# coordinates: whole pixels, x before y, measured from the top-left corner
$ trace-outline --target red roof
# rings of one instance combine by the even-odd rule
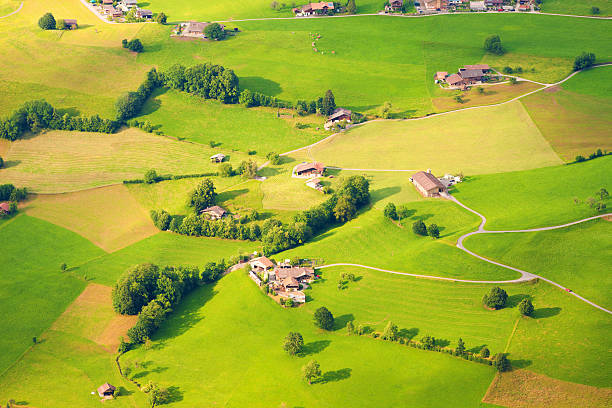
[[[8,202],[3,202],[1,203],[0,204],[0,210],[4,211],[5,212],[9,212],[10,210],[10,206]]]
[[[300,164],[295,167],[295,172],[297,173],[306,171],[311,170],[315,170],[320,173],[324,172],[324,168],[325,168],[323,164],[318,162],[313,162],[315,163],[304,163]]]

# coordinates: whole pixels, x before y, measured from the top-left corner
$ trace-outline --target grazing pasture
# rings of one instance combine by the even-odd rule
[[[71,193],[47,195],[37,195],[27,203],[26,210],[28,214],[45,220],[75,232],[83,236],[106,251],[111,252],[141,240],[158,232],[152,223],[148,214],[130,194],[125,185],[115,185]]]
[[[606,308],[612,309],[612,278],[606,271],[612,269],[612,222],[604,220],[596,220],[563,229],[531,233],[501,234],[481,234],[470,237],[465,242],[467,248],[481,255],[543,276],[571,289],[590,300]]]
[[[468,175],[528,169],[561,164],[560,160],[543,137],[520,103],[514,102],[507,105],[450,113],[434,117],[404,121],[377,121],[357,127],[319,144],[310,149],[310,154],[317,160],[329,165],[350,168],[424,170],[430,168],[436,174],[463,172]]]
[[[526,81],[520,81],[513,85],[506,83],[495,85],[484,85],[479,87],[483,89],[482,93],[478,90],[479,86],[475,86],[465,91],[439,90],[438,97],[433,97],[432,101],[437,111],[446,111],[460,109],[468,107],[494,104],[503,102],[536,90],[542,86]],[[456,95],[461,95],[464,100],[461,104],[454,99]]]
[[[487,217],[486,229],[493,230],[531,228],[558,225],[595,215],[597,211],[584,202],[588,197],[594,197],[601,187],[606,188],[610,191],[612,160],[611,155],[582,163],[515,172],[477,176],[454,187],[452,194],[463,203]]]
[[[283,309],[264,295],[241,270],[223,277],[216,285],[206,286],[187,296],[153,338],[154,346],[147,350],[140,348],[121,357],[122,366],[133,368],[132,375],[142,381],[152,380],[177,389],[181,398],[172,405],[178,407],[204,405],[269,407],[285,404],[326,407],[348,404],[356,407],[377,405],[417,405],[423,407],[444,407],[449,405],[476,406],[494,375],[491,367],[464,361],[438,353],[428,353],[401,345],[357,336],[347,336],[343,327],[351,315],[338,315],[338,331],[324,332],[315,328],[312,323],[313,303],[297,309]],[[282,349],[283,339],[289,331],[300,331],[304,338],[305,351],[303,356],[288,356]],[[311,359],[316,359],[321,365],[323,380],[310,386],[301,379],[301,368]],[[259,378],[282,377],[282,392],[272,392],[261,385]],[[135,369],[135,361],[148,362],[145,368]],[[431,398],[431,392],[436,392],[436,398]]]
[[[609,0],[593,0],[576,2],[565,0],[548,0],[550,1],[542,2],[542,12],[566,14],[583,15],[588,16],[592,15],[591,7],[595,6],[600,8],[600,16],[608,16],[612,15],[612,2]]]
[[[146,170],[155,169],[159,174],[183,174],[216,172],[217,166],[211,163],[209,157],[219,151],[202,145],[176,141],[170,138],[148,134],[136,128],[129,128],[114,134],[107,134],[83,132],[53,131],[46,132],[13,142],[5,158],[10,163],[0,174],[0,182],[9,182],[19,186],[27,186],[31,191],[39,193],[55,193],[75,191],[112,184],[117,184],[127,179],[142,179]],[[235,166],[248,155],[237,152],[229,153],[231,163]]]
[[[104,252],[77,234],[38,219],[24,215],[20,215],[0,225],[0,240],[3,248],[0,252],[0,276],[3,282],[0,286],[0,310],[12,312],[5,313],[0,324],[0,331],[12,334],[3,337],[0,341],[0,374],[18,359],[33,343],[32,338],[40,336],[78,295],[86,286],[85,282],[79,279],[69,272],[60,272],[60,264],[65,263],[70,267],[102,255]],[[1,397],[7,396],[2,392]]]

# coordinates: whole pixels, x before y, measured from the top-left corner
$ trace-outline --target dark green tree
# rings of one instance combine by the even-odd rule
[[[225,30],[217,23],[212,23],[205,27],[204,32],[205,36],[210,39],[217,40],[221,40],[225,38],[226,34]]]
[[[166,24],[167,18],[167,16],[162,12],[161,12],[156,16],[155,21],[160,24]]]
[[[357,210],[356,206],[355,206],[354,202],[347,197],[342,196],[338,199],[334,209],[334,214],[337,220],[341,222],[345,222],[350,220],[354,218],[356,214]]]
[[[356,5],[355,0],[348,0],[347,6],[346,7],[348,14],[355,14],[357,13],[357,9]]]
[[[485,39],[484,46],[485,51],[497,55],[501,55],[505,52],[502,45],[499,35],[491,35]]]
[[[427,226],[427,232],[429,236],[435,239],[439,238],[440,235],[438,226],[435,224],[429,224],[431,225]]]
[[[595,63],[596,57],[594,53],[590,53],[584,52],[582,54],[576,57],[574,63],[573,67],[574,71],[576,71],[590,67]]]
[[[483,347],[480,352],[481,357],[484,358],[488,358],[490,356],[490,352],[488,348],[487,347]]]
[[[526,298],[524,298],[519,304],[518,309],[519,307],[519,312],[524,316],[530,316],[532,315],[534,311],[534,307],[530,299]]]
[[[465,352],[466,351],[465,344],[462,339],[463,338],[459,338],[456,349],[455,348],[455,353],[460,356],[464,356],[463,355]]]
[[[132,51],[138,53],[139,53],[143,52],[144,48],[140,40],[136,38],[137,39],[130,40],[127,44],[127,48]]]
[[[38,20],[38,24],[41,29],[46,30],[52,30],[56,28],[56,22],[54,16],[50,13],[49,12],[45,14]]]
[[[597,193],[598,196],[599,194],[600,199],[603,200],[607,199],[609,197],[609,193],[606,189],[602,187]],[[0,159],[0,165],[1,163],[1,157]],[[0,167],[2,167],[1,164]]]
[[[488,294],[485,294],[483,298],[483,302],[487,307],[498,310],[504,307],[507,300],[508,296],[505,290],[504,290],[499,287],[493,287]]]
[[[503,372],[507,371],[511,369],[511,364],[507,357],[508,356],[504,353],[499,353],[494,356],[493,361],[493,365],[499,372]]]
[[[60,270],[63,272],[65,272],[67,269],[67,265],[66,263],[62,263],[60,266]]]
[[[0,157],[0,169],[4,167],[4,159],[3,161],[2,157]]]
[[[241,174],[244,179],[253,179],[258,176],[257,175],[257,167],[258,169],[257,163],[253,160],[250,160],[246,161],[242,161],[238,168],[238,173]]]
[[[427,234],[427,228],[425,224],[422,220],[418,220],[413,223],[412,228],[414,233],[419,235],[426,236]]]
[[[335,99],[332,91],[331,90],[327,90],[324,97],[323,96],[321,107],[321,114],[325,116],[328,116],[332,114],[336,108]]]
[[[188,201],[188,205],[193,208],[195,212],[199,214],[202,210],[213,205],[215,201],[216,194],[214,185],[211,179],[207,178],[201,181],[194,191],[191,194]]]
[[[290,332],[286,337],[284,343],[283,348],[288,354],[293,355],[300,353],[304,345],[304,341],[302,335],[297,332]]]
[[[382,339],[387,340],[394,341],[398,340],[399,331],[397,325],[393,324],[393,322],[389,321],[382,334]]]
[[[332,329],[334,324],[334,318],[331,312],[325,307],[319,307],[314,314],[314,322],[316,326],[320,328],[328,331]]]
[[[600,14],[600,8],[596,6],[593,6],[591,9],[591,13],[594,15],[596,15]]]
[[[230,177],[234,175],[234,171],[230,163],[223,163],[219,166],[218,170],[219,176],[224,177]]]
[[[435,342],[435,338],[431,336],[427,335],[428,336],[424,336],[421,340],[421,343],[425,349],[430,350],[434,348]]]
[[[346,327],[347,329],[348,334],[353,334],[353,333],[355,330],[355,328],[353,323],[354,322],[349,320]]]
[[[384,211],[384,215],[385,217],[393,220],[397,220],[398,218],[397,212],[395,204],[390,202],[385,206]]]
[[[151,169],[147,171],[144,176],[144,180],[146,184],[152,184],[156,182],[158,177],[158,176],[155,170]]]

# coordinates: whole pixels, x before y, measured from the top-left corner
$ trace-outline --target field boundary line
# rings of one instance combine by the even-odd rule
[[[9,17],[14,14],[18,13],[22,8],[24,4],[24,1],[22,1],[18,8],[12,12],[4,16],[0,16],[0,19],[3,19]]]
[[[512,331],[509,337],[503,352],[506,354],[510,346],[510,344],[512,340],[518,326],[520,319],[520,317],[518,317],[515,323]]]

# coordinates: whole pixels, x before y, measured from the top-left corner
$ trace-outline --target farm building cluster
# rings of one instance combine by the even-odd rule
[[[121,22],[130,21],[145,21],[153,19],[153,11],[146,9],[142,9],[138,7],[137,0],[121,0],[118,2],[115,0],[90,0],[91,4],[96,7],[96,11],[103,16],[105,16],[110,20]]]
[[[188,22],[184,22],[179,24],[174,28],[173,33],[175,36],[192,38],[207,39],[206,30],[207,27],[216,23],[208,22],[204,22],[190,21]],[[234,32],[238,31],[237,27],[232,30],[226,30],[226,26],[222,24],[219,24],[221,30],[228,32]]]
[[[327,131],[331,129],[337,124],[350,124],[352,117],[352,111],[344,108],[336,108],[332,114],[328,116],[326,123],[325,122],[324,127]]]
[[[410,180],[414,185],[418,192],[425,197],[436,197],[445,196],[448,192],[448,188],[453,185],[462,181],[461,176],[453,176],[447,173],[443,178],[438,178],[432,174],[430,168],[426,171],[420,171],[411,176]]]
[[[322,15],[333,15],[335,11],[335,7],[333,2],[319,2],[315,3],[309,3],[292,9],[296,17],[300,17]]]
[[[477,64],[475,65],[466,65],[460,69],[457,73],[450,74],[444,71],[436,72],[434,78],[435,83],[444,84],[453,89],[465,89],[469,86],[486,82],[490,79],[491,67],[486,64]]]
[[[284,300],[289,299],[295,303],[306,303],[306,297],[302,290],[309,287],[309,285],[316,277],[313,267],[293,266],[289,260],[276,264],[271,260],[264,256],[250,259],[249,264],[250,268],[249,275],[252,280],[260,287],[267,285],[270,294]]]
[[[499,12],[508,11],[514,11],[515,7],[516,1],[512,0],[484,0],[480,1],[458,0],[417,0],[414,2],[417,12],[420,14],[431,14],[443,12],[466,11],[482,12],[487,11],[495,11]],[[526,2],[531,0],[522,0]]]
[[[292,171],[292,178],[300,178],[307,179],[305,184],[309,187],[314,189],[318,191],[323,191],[324,187],[323,186],[320,178],[324,175],[325,170],[325,166],[321,163],[317,162],[313,162],[309,163],[301,163],[295,166]]]

